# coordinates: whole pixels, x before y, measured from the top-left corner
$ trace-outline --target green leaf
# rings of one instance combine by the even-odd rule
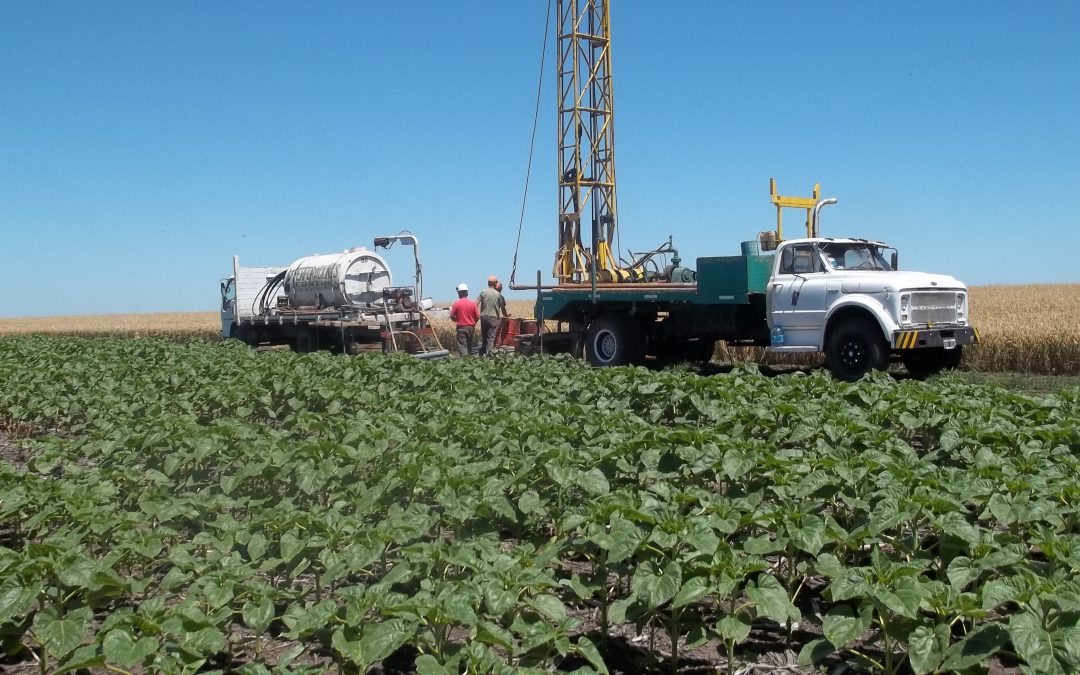
[[[306,543],[295,534],[292,529],[282,535],[280,539],[280,546],[281,556],[286,562],[290,562],[305,549]]]
[[[19,586],[9,586],[0,591],[0,625],[6,624],[13,619],[25,615],[38,594],[38,588]]]
[[[825,639],[816,639],[809,642],[803,647],[798,656],[798,664],[802,666],[810,666],[818,663],[836,652],[836,648]]]
[[[603,546],[608,550],[608,563],[614,563],[621,562],[633,554],[640,545],[642,538],[640,530],[632,523],[624,519],[617,518],[612,520],[607,540]]]
[[[755,462],[752,458],[742,454],[738,455],[732,452],[728,452],[725,456],[722,463],[724,473],[728,479],[735,480],[741,477],[754,468]]]
[[[579,637],[575,646],[575,651],[586,659],[600,675],[608,675],[609,671],[596,645],[586,636]]]
[[[766,555],[781,550],[782,546],[767,535],[749,538],[743,543],[742,549],[747,553],[755,555]]]
[[[815,556],[825,543],[826,531],[825,522],[817,517],[807,518],[800,528],[794,528],[787,530],[792,542],[799,549]]]
[[[949,645],[950,633],[948,625],[942,624],[937,624],[932,627],[923,625],[915,628],[908,637],[908,657],[912,668],[917,675],[922,675],[937,671],[945,656],[945,652]]]
[[[854,611],[849,605],[839,605],[832,608],[822,619],[822,631],[826,639],[834,646],[841,648],[853,641],[869,629],[872,621],[873,611],[872,605],[868,603],[858,605],[858,612]]]
[[[262,534],[257,532],[252,534],[246,545],[249,559],[253,562],[260,561],[268,548],[269,544],[268,539]]]
[[[210,656],[222,651],[226,644],[226,637],[219,629],[208,626],[197,631],[185,633],[181,642],[181,647],[186,651],[194,655],[202,657]]]
[[[1029,590],[1029,586],[1022,576],[1012,576],[988,581],[981,587],[981,608],[986,609],[991,609],[1006,603],[1015,601]]]
[[[599,468],[595,468],[588,471],[580,473],[577,477],[578,484],[585,490],[593,495],[600,495],[607,494],[610,490],[609,482],[603,472]]]
[[[360,649],[363,659],[360,663],[361,667],[365,668],[386,658],[403,645],[416,634],[414,626],[401,619],[393,619],[365,627],[360,642]]]
[[[635,601],[635,597],[625,597],[617,600],[610,605],[608,609],[608,621],[613,625],[619,625],[627,622],[627,613],[631,606]]]
[[[1067,666],[1070,666],[1070,670],[1074,672],[1080,669],[1080,626],[1073,626],[1057,628],[1052,634],[1052,638],[1055,649]]]
[[[953,644],[946,650],[945,659],[941,666],[941,670],[946,671],[963,670],[981,664],[989,657],[1003,648],[1009,641],[1009,636],[1004,627],[996,623],[981,625],[958,642]]]
[[[518,501],[518,507],[521,512],[527,515],[535,513],[542,514],[544,510],[542,502],[537,492],[533,490],[527,490],[521,496]]]
[[[956,589],[961,590],[979,578],[982,570],[975,566],[971,559],[963,556],[960,556],[953,559],[949,564],[946,573],[951,585]]]
[[[561,600],[552,595],[545,594],[533,597],[528,600],[528,604],[535,609],[542,615],[553,621],[558,622],[564,620],[567,616],[567,611]]]
[[[887,608],[899,616],[915,619],[922,599],[928,594],[910,579],[899,579],[892,583],[892,590],[882,587],[872,589],[872,595]]]
[[[751,629],[751,624],[743,618],[734,616],[726,616],[719,620],[716,628],[718,634],[725,640],[731,640],[738,644],[746,640],[750,633]]]
[[[261,634],[265,632],[273,620],[275,615],[275,608],[273,602],[268,598],[263,598],[259,603],[245,603],[242,609],[241,616],[244,622],[250,629],[256,633]]]
[[[33,631],[38,640],[42,643],[51,655],[58,658],[64,657],[81,644],[92,621],[93,616],[90,607],[81,607],[62,616],[52,607],[36,614],[33,621]]]
[[[303,638],[326,627],[330,618],[337,612],[337,605],[335,601],[327,599],[307,608],[294,605],[287,610],[282,618],[283,622],[291,629],[285,634],[292,639]]]
[[[463,589],[456,588],[440,594],[440,601],[442,609],[448,618],[465,627],[471,627],[478,622],[475,606],[479,599],[472,594],[463,592]]]
[[[415,659],[415,665],[418,675],[454,675],[445,667],[433,656],[429,654],[423,654]],[[455,668],[454,673],[457,672]]]
[[[827,553],[823,553],[818,555],[814,563],[814,568],[818,573],[830,578],[839,578],[844,574],[845,568],[834,555]]]
[[[102,643],[104,655],[111,662],[125,668],[130,668],[145,661],[148,657],[157,652],[158,644],[156,640],[150,637],[143,637],[137,640],[127,629],[116,629],[107,634]]]
[[[500,646],[508,650],[512,650],[514,645],[514,639],[512,634],[501,626],[489,621],[481,621],[476,629],[476,637],[475,639],[485,644]]]
[[[333,632],[331,638],[331,647],[343,657],[353,664],[363,664],[363,653],[360,644],[359,634],[355,628],[348,626],[338,626]]]
[[[1044,629],[1037,615],[1033,611],[1029,610],[1012,616],[1009,623],[1008,632],[1012,642],[1017,652],[1027,664],[1041,674],[1049,675],[1064,674],[1064,670],[1054,656],[1054,652],[1051,635]]]
[[[681,567],[677,561],[670,561],[663,569],[657,569],[655,563],[640,566],[633,576],[632,584],[635,596],[644,601],[649,609],[655,609],[674,598],[681,586]]]
[[[511,625],[511,630],[521,636],[520,648],[526,652],[542,646],[551,646],[558,636],[553,626],[545,618],[531,617],[523,614],[516,617]]]
[[[754,603],[759,615],[767,617],[779,623],[785,623],[789,618],[796,620],[801,616],[798,611],[791,602],[786,590],[775,577],[768,575],[758,576],[757,582],[749,584],[746,589],[746,594]]]
[[[678,608],[693,603],[709,594],[711,588],[707,577],[699,576],[691,578],[685,582],[675,597],[672,604],[673,608]]]
[[[213,581],[209,581],[202,587],[202,593],[210,608],[215,609],[222,607],[229,603],[234,598],[234,593],[233,584],[229,583],[221,585]]]
[[[973,547],[978,545],[981,538],[977,527],[973,525],[961,514],[957,512],[949,512],[943,516],[937,521],[943,532],[959,538],[969,545]]]
[[[104,666],[106,660],[104,655],[99,653],[98,644],[88,644],[75,649],[63,662],[63,666],[56,670],[57,675],[61,675],[64,673],[85,671],[91,669],[98,669]]]

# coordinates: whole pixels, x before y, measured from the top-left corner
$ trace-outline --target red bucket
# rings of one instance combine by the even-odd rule
[[[495,346],[499,347],[504,346],[515,346],[516,338],[520,331],[521,320],[514,318],[503,319],[496,332],[495,341]]]
[[[521,320],[520,329],[520,335],[536,335],[538,332],[538,322],[534,320]]]

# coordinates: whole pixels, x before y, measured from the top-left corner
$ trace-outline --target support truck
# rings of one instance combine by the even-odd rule
[[[300,353],[320,349],[355,354],[370,351],[404,351],[422,358],[445,356],[449,352],[440,346],[426,313],[432,306],[432,300],[422,297],[422,271],[417,237],[405,233],[374,238],[374,247],[387,249],[399,242],[413,249],[414,276],[412,285],[395,285],[386,259],[375,251],[360,246],[338,253],[303,257],[286,266],[241,266],[237,256],[233,256],[233,274],[221,281],[222,337],[238,339],[254,347],[287,346]]]

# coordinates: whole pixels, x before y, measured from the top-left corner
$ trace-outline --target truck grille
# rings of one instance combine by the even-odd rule
[[[952,291],[925,291],[911,293],[910,321],[917,324],[928,323],[957,323],[957,306],[956,293]]]

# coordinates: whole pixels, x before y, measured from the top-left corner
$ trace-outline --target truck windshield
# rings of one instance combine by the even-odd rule
[[[834,270],[877,270],[892,271],[892,267],[883,255],[882,247],[865,243],[843,243],[834,242],[818,245],[825,260]]]

